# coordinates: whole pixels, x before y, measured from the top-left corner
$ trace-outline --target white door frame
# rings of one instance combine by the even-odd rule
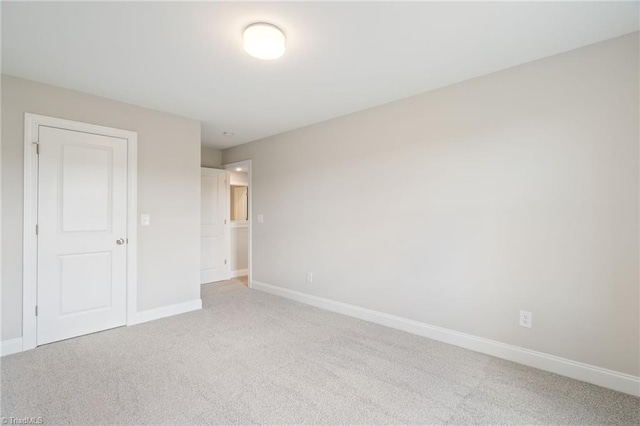
[[[238,167],[247,167],[248,171],[248,287],[252,289],[252,264],[253,266],[252,257],[252,232],[253,222],[252,215],[253,217],[252,198],[253,193],[252,178],[252,159],[222,165],[227,170],[231,171]]]
[[[25,113],[24,130],[24,156],[23,253],[23,323],[22,350],[34,349],[37,345],[37,321],[35,309],[37,302],[37,237],[35,233],[38,215],[38,164],[37,147],[39,125],[120,138],[127,140],[127,240],[127,325],[134,324],[137,307],[137,133],[135,132],[34,114]]]

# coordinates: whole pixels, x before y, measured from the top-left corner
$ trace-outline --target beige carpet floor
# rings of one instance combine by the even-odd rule
[[[249,289],[238,280],[202,286],[203,310],[130,327],[125,327],[46,345],[33,350],[5,357],[1,361],[1,416],[16,418],[42,416],[45,424],[458,424],[594,424],[640,425],[640,399],[634,397],[481,354],[304,305]]]

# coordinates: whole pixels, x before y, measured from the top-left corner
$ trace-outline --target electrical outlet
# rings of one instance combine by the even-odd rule
[[[519,325],[523,327],[530,328],[532,328],[532,313],[527,311],[521,310],[520,312],[519,321]]]
[[[313,281],[313,273],[311,272],[307,272],[306,275],[306,280],[308,283],[312,283]]]

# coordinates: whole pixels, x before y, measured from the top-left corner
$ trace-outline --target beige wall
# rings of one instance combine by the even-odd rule
[[[243,270],[248,268],[248,226],[233,227],[233,225],[230,230],[230,271],[234,271]]]
[[[61,88],[3,75],[2,80],[2,237],[2,340],[21,337],[22,308],[23,126],[25,112],[34,113],[129,130],[138,132],[138,212],[151,214],[151,227],[138,227],[138,307],[140,311],[199,299],[200,240],[199,236],[200,186],[200,122]]]
[[[201,147],[201,166],[211,168],[222,168],[222,151],[217,149],[206,147]]]
[[[264,214],[264,223],[254,222],[253,272],[255,280],[476,335],[634,375],[639,374],[639,220],[638,37],[635,33],[416,96],[223,151],[224,163],[253,159],[253,215]],[[518,327],[519,309],[533,311],[533,329]],[[314,272],[314,284],[305,283],[305,271]]]
[[[230,184],[233,185],[248,186],[248,173],[246,172],[238,172],[234,170],[229,172],[230,174]]]

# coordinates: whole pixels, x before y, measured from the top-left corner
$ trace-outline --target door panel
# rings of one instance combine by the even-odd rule
[[[127,141],[123,139],[69,130],[39,126],[40,151],[38,173],[38,297],[37,344],[42,344],[116,327],[126,324],[126,244],[117,244],[118,239],[126,240],[127,176]]]
[[[113,283],[111,271],[112,265],[110,252],[103,252],[99,253],[91,253],[69,254],[59,256],[60,264],[61,287],[60,296],[60,316],[101,309],[110,308],[112,303],[111,296]]]
[[[202,169],[201,180],[201,283],[213,282],[228,279],[229,268],[226,263],[227,251],[228,210],[227,205],[227,172],[223,170],[209,169]]]
[[[113,161],[112,156],[112,149],[99,146],[84,146],[62,145],[61,184],[62,232],[89,231],[108,231],[111,227],[111,202],[113,194],[111,170]]]

